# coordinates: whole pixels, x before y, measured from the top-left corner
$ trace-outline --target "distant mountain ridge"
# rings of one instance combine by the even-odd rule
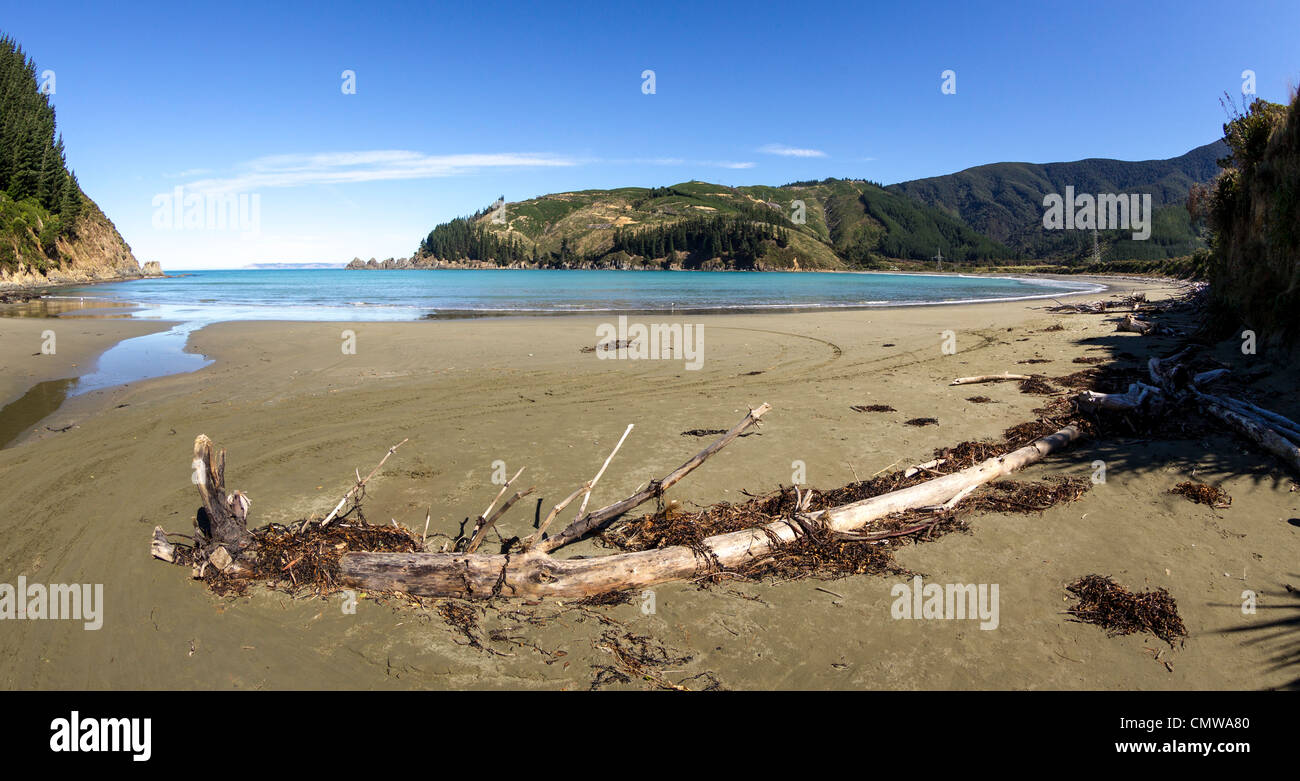
[[[467,217],[438,225],[424,238],[411,258],[374,262],[353,261],[348,268],[562,267],[567,268],[840,269],[888,268],[898,261],[930,261],[938,254],[956,264],[1082,260],[1092,252],[1094,238],[1091,231],[1045,231],[1043,197],[1072,185],[1078,193],[1151,193],[1154,214],[1150,239],[1138,242],[1126,231],[1099,231],[1105,259],[1160,259],[1188,254],[1205,245],[1184,206],[1191,186],[1212,181],[1228,148],[1216,141],[1169,160],[1125,161],[1098,158],[1061,163],[994,163],[951,174],[885,186],[856,178],[733,187],[696,181],[655,188],[635,187],[555,193],[516,202],[500,201]]]

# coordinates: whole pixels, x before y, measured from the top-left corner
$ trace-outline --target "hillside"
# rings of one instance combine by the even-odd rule
[[[1201,227],[1193,224],[1186,206],[1189,190],[1214,178],[1218,160],[1229,150],[1217,141],[1168,160],[1130,162],[1100,158],[1053,164],[995,163],[949,175],[885,186],[863,180],[833,179],[768,186],[731,187],[695,181],[657,188],[628,188],[557,193],[518,202],[496,203],[470,216],[435,226],[410,259],[350,264],[352,268],[490,267],[797,269],[889,268],[931,261],[938,251],[955,266],[1022,264],[1043,259],[1070,264],[1092,260],[1092,231],[1043,229],[1044,196],[1073,187],[1076,193],[1135,193],[1152,195],[1153,212],[1149,239],[1133,240],[1131,230],[1105,230],[1097,233],[1104,260],[1158,261],[1187,256],[1206,246]]]
[[[1189,254],[1205,244],[1192,225],[1185,206],[1191,186],[1211,181],[1218,172],[1216,161],[1230,152],[1221,140],[1196,148],[1183,155],[1165,160],[1127,161],[1095,158],[1063,163],[998,163],[980,166],[947,175],[892,184],[888,189],[953,214],[976,230],[1031,257],[1075,259],[1091,251],[1092,237],[1088,231],[1048,231],[1042,227],[1044,195],[1063,192],[1071,185],[1077,193],[1150,193],[1155,211],[1150,239],[1135,242],[1128,231],[1101,231],[1107,259],[1155,259]]]
[[[890,257],[926,260],[942,249],[946,257],[967,261],[1010,260],[1017,254],[983,236],[950,215],[861,180],[831,180],[778,187],[758,186],[732,187],[695,181],[659,188],[627,188],[560,193],[488,207],[471,216],[439,225],[423,240],[413,259],[372,264],[352,263],[352,268],[488,265],[600,268],[833,269],[887,267]]]
[[[160,273],[155,263],[143,271],[115,227],[81,189],[74,173],[67,168],[62,139],[56,135],[55,111],[38,83],[35,64],[12,39],[0,36],[0,286],[33,286],[112,279]]]

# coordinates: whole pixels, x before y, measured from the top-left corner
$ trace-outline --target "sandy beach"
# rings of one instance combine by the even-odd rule
[[[602,360],[588,351],[604,318],[583,316],[375,323],[227,322],[194,332],[188,347],[215,360],[207,369],[75,396],[0,454],[0,582],[103,583],[104,627],[88,632],[76,621],[10,621],[0,628],[0,686],[8,689],[589,688],[595,666],[611,662],[602,634],[613,624],[652,638],[685,659],[671,668],[674,681],[707,672],[730,689],[1255,689],[1282,685],[1297,672],[1273,666],[1276,648],[1237,628],[1261,625],[1269,615],[1242,615],[1242,591],[1257,592],[1260,606],[1283,603],[1284,583],[1298,583],[1300,493],[1279,466],[1224,435],[1183,442],[1087,441],[1028,470],[1022,478],[1094,474],[1093,461],[1106,461],[1108,478],[1078,501],[1035,515],[977,514],[970,532],[903,549],[898,562],[938,583],[999,584],[999,628],[984,632],[972,621],[912,621],[891,619],[893,577],[657,586],[653,615],[636,603],[579,611],[502,600],[483,608],[478,646],[429,608],[361,600],[353,615],[341,609],[341,598],[297,600],[259,588],[246,598],[219,599],[178,568],[150,559],[148,543],[154,525],[188,534],[198,502],[189,474],[193,437],[203,432],[228,449],[227,483],[252,497],[251,526],[325,514],[390,445],[409,439],[370,485],[364,511],[370,521],[397,523],[452,535],[495,496],[494,461],[519,469],[548,507],[591,476],[630,422],[636,427],[596,491],[593,506],[618,499],[681,463],[707,442],[682,431],[728,428],[759,402],[773,404],[759,435],[741,438],[671,491],[683,504],[735,501],[791,483],[794,462],[804,462],[810,486],[833,487],[930,458],[935,447],[1000,435],[1046,401],[1009,383],[950,388],[954,376],[1025,370],[1023,360],[1051,378],[1080,370],[1073,358],[1128,353],[1134,367],[1174,340],[1116,333],[1110,317],[1051,315],[1023,301],[854,311],[691,316],[704,330],[702,369],[690,371],[681,360]],[[133,320],[0,318],[0,395],[8,404],[39,381],[74,376],[115,341],[166,327]],[[1135,589],[1166,587],[1176,600],[1191,636],[1176,650],[1148,635],[1109,638],[1101,628],[1068,621],[1065,584],[1095,572]],[[1190,475],[1229,491],[1233,506],[1218,511],[1167,492]],[[1177,291],[1161,281],[1111,280],[1111,293],[1142,290],[1155,299]],[[501,522],[503,535],[528,533],[534,508],[525,502]],[[40,355],[40,333],[56,327],[58,355]],[[858,413],[851,405],[890,404],[896,413]],[[944,331],[955,332],[957,353],[941,351]],[[344,354],[345,331],[355,332],[356,354]],[[913,427],[904,420],[937,417],[938,426]],[[588,542],[567,555],[602,553]],[[520,613],[555,617],[530,624]]]

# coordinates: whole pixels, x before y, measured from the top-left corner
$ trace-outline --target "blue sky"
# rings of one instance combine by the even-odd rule
[[[1217,100],[1225,90],[1240,99],[1243,69],[1255,70],[1258,96],[1281,101],[1300,80],[1300,3],[1133,2],[773,3],[421,3],[21,4],[6,0],[0,29],[16,38],[41,69],[54,71],[59,126],[82,187],[112,218],[141,261],[158,260],[168,269],[235,267],[257,262],[328,261],[408,255],[433,224],[482,208],[503,193],[509,201],[573,189],[665,185],[696,178],[730,185],[773,184],[838,175],[891,183],[1004,160],[1045,162],[1093,157],[1146,159],[1173,157],[1218,137],[1225,115]],[[158,228],[156,197],[180,185],[186,194],[256,194],[260,205],[258,231]],[[942,71],[956,72],[956,94],[941,93]],[[343,70],[355,71],[356,94],[343,94]],[[655,94],[643,94],[643,70],[655,71]]]

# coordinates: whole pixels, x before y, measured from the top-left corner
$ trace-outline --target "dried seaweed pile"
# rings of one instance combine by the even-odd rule
[[[1077,622],[1094,624],[1105,628],[1111,637],[1143,632],[1148,632],[1172,646],[1188,635],[1173,598],[1164,588],[1135,594],[1106,577],[1094,574],[1079,579],[1066,587],[1079,601],[1067,611]]]
[[[1071,477],[1055,477],[1032,482],[999,481],[988,484],[987,490],[972,498],[971,509],[986,512],[1020,513],[1041,512],[1057,504],[1078,500],[1092,487],[1088,480]]]
[[[1048,395],[1056,393],[1060,390],[1053,386],[1044,379],[1039,377],[1032,377],[1029,379],[1019,381],[1019,389],[1022,393]]]
[[[232,576],[221,573],[213,566],[204,566],[200,578],[218,595],[244,595],[251,584],[259,582],[290,594],[323,596],[337,589],[339,561],[346,552],[354,551],[408,553],[424,551],[420,539],[404,528],[371,524],[362,519],[345,519],[322,528],[319,524],[311,523],[302,528],[300,522],[289,526],[275,523],[249,531],[254,539],[251,548],[255,553],[249,575]],[[194,551],[191,547],[177,546],[176,564],[193,564]]]
[[[1231,496],[1221,488],[1202,483],[1191,481],[1187,481],[1177,484],[1169,493],[1181,495],[1194,502],[1207,505],[1217,509],[1223,509],[1229,507],[1232,501]]]
[[[891,406],[883,404],[873,404],[869,405],[852,405],[850,409],[857,412],[895,412],[896,410]]]
[[[932,425],[936,425],[939,423],[938,419],[929,417],[920,417],[906,420],[905,425],[920,427]]]
[[[1066,375],[1054,378],[1054,382],[1064,387],[1076,390],[1088,390],[1106,393],[1123,393],[1133,382],[1149,382],[1149,378],[1145,370],[1117,366],[1112,363],[1107,365],[1085,369]],[[1076,358],[1076,362],[1084,362]]]

